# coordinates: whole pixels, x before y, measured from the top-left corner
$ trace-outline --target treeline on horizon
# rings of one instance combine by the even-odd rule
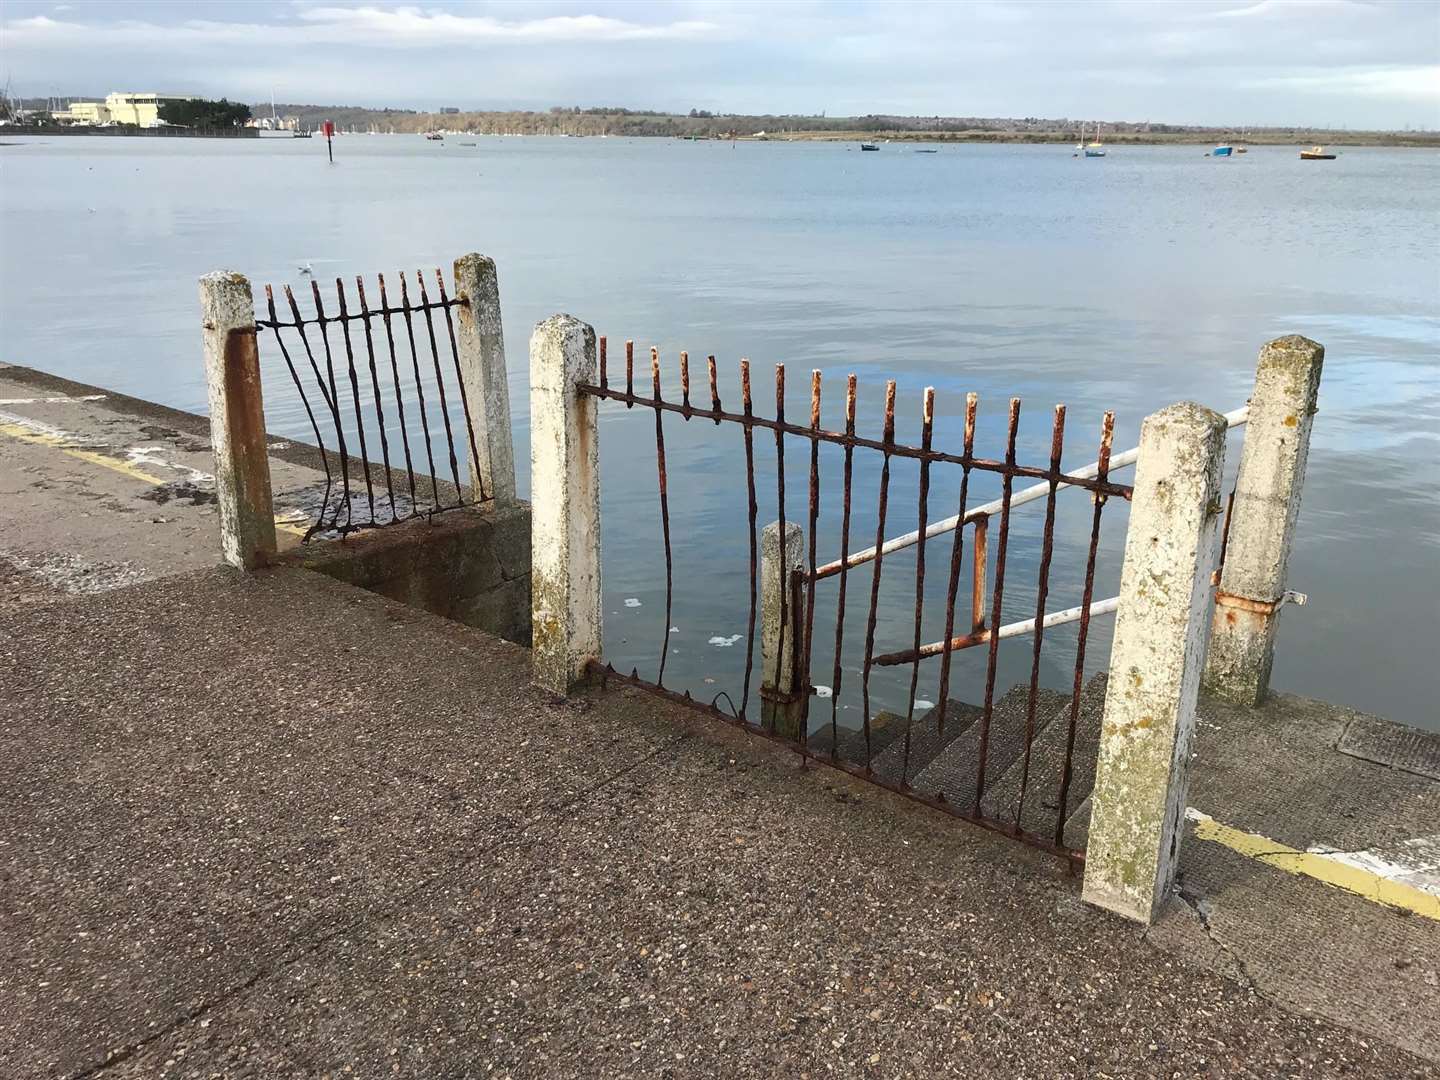
[[[439,129],[479,134],[598,135],[645,137],[712,137],[797,134],[886,133],[915,137],[931,134],[940,137],[977,133],[1018,140],[1077,134],[1081,120],[1030,117],[1009,118],[873,115],[845,117],[786,115],[718,114],[696,109],[684,114],[616,107],[555,107],[548,110],[463,110],[454,113],[328,105],[283,104],[275,106],[282,115],[298,117],[303,126],[313,128],[328,119],[341,130],[418,133]],[[1238,127],[1212,127],[1145,122],[1100,121],[1105,137],[1120,136],[1166,138],[1240,132]],[[1303,127],[1247,128],[1249,134],[1291,137],[1323,130]],[[266,115],[270,105],[254,106],[257,115]],[[1085,120],[1087,131],[1093,130],[1095,121]]]

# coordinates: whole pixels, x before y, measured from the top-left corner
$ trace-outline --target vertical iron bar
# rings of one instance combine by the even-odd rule
[[[1059,470],[1061,461],[1066,410],[1062,403],[1054,407],[1050,461],[1051,477],[1047,494],[1041,558],[1038,577],[1035,624],[1032,643],[1032,662],[1027,703],[1024,756],[1022,766],[1020,789],[1016,807],[1015,828],[1017,834],[1021,829],[1023,806],[1027,791],[1038,697],[1040,666],[1043,643],[1045,608],[1048,597],[1048,578],[1053,551],[1054,523]]]
[[[416,275],[432,356],[433,367],[437,383],[437,392],[446,434],[447,446],[450,467],[458,501],[463,503],[463,498],[451,422],[449,414],[433,319],[433,310],[430,304],[423,273],[417,269]]]
[[[991,632],[989,642],[985,690],[977,765],[977,780],[972,813],[979,818],[984,789],[984,784],[994,700],[994,691],[1000,639],[997,632],[1001,624],[1007,542],[1015,460],[1015,449],[1020,410],[1020,398],[1012,398],[1010,402],[1005,467],[1002,477],[1001,518],[997,549],[995,580],[992,604]]]
[[[658,487],[665,560],[666,595],[664,633],[662,652],[656,684],[663,688],[663,676],[668,658],[673,594],[673,569],[668,501],[666,461],[662,420],[663,412],[658,406],[661,399],[660,368],[657,348],[652,347],[651,352],[652,379],[657,450]]]
[[[346,528],[352,520],[351,495],[349,477],[349,455],[344,433],[333,363],[333,354],[328,338],[328,320],[325,314],[318,282],[312,279],[312,293],[322,337],[329,388],[329,392],[336,428],[338,451],[340,458],[342,489],[346,513]],[[338,506],[332,518],[332,526],[339,528],[339,511]]]
[[[690,381],[688,357],[688,352],[681,350],[680,355],[680,369],[682,389],[682,405],[684,418],[688,421],[692,415],[690,399]]]
[[[778,624],[779,636],[776,653],[775,687],[780,688],[786,642],[789,577],[786,562],[786,524],[785,501],[784,444],[783,426],[784,417],[785,366],[778,362],[775,366],[776,422],[775,436],[777,460],[777,506],[779,530],[778,541],[778,587],[780,604]],[[771,731],[774,732],[774,720],[777,710],[771,709]],[[796,673],[792,664],[792,683]]]
[[[359,299],[373,393],[381,444],[386,486],[391,513],[392,522],[398,520],[393,485],[391,465],[374,347],[370,313],[365,294],[362,276],[356,275],[357,294]]]
[[[831,750],[832,761],[838,759],[838,711],[842,680],[842,652],[848,571],[849,541],[852,496],[853,446],[847,442],[844,448],[842,520],[841,531],[840,571],[837,602],[837,616],[832,681]],[[847,436],[853,437],[855,429],[857,382],[855,374],[848,375],[845,414],[845,429]]]
[[[369,471],[370,467],[359,394],[358,377],[355,366],[346,299],[343,286],[343,279],[336,277],[338,308],[346,356],[348,376],[351,386],[360,452],[371,524],[375,524],[375,512],[373,487]]]
[[[913,722],[914,702],[918,687],[923,610],[926,542],[926,529],[928,524],[929,460],[922,459],[919,467],[918,520],[919,541],[917,546],[913,648],[916,654],[913,663],[906,717],[905,742],[900,783],[902,788],[909,787],[908,776]],[[927,387],[923,393],[921,449],[928,452],[932,448],[934,392],[933,387]]]
[[[602,390],[608,389],[607,352],[607,338],[602,335],[599,339],[599,384]]]
[[[748,500],[749,554],[749,608],[747,632],[747,651],[740,716],[743,722],[747,714],[754,657],[754,634],[756,617],[758,552],[756,531],[758,508],[755,485],[752,426],[748,422],[743,425]],[[753,416],[749,361],[742,358],[740,364],[743,415],[747,421]]]
[[[973,447],[978,396],[971,391],[966,398],[963,451],[962,455],[967,464],[963,464],[957,513],[958,519],[954,532],[947,592],[946,620],[943,640],[949,643],[954,633],[955,605],[963,554],[963,536],[968,497],[968,488]],[[953,651],[947,647],[942,654],[939,693],[937,729],[943,733],[948,706],[950,674]],[[978,549],[971,558],[977,557]]]
[[[971,633],[979,633],[986,628],[985,593],[988,559],[988,515],[977,517],[974,523],[972,540]]]
[[[721,400],[718,392],[716,358],[711,354],[707,359],[709,387],[712,403],[712,410],[715,415],[715,422],[718,427],[721,422],[719,415],[722,410]]]
[[[887,448],[884,453],[878,496],[878,517],[870,604],[866,634],[865,652],[862,670],[862,714],[866,751],[866,771],[870,772],[873,754],[869,689],[883,560],[884,530],[887,510],[891,455],[888,448],[894,441],[894,415],[896,382],[890,379],[886,386],[886,391],[883,442]]]
[[[1067,806],[1072,777],[1074,746],[1084,679],[1084,667],[1103,507],[1107,497],[1100,491],[1092,495],[1094,506],[1078,630],[1073,688],[1054,839],[1056,846],[1064,847],[1064,830],[1068,819]],[[1102,435],[1097,461],[1097,481],[1103,485],[1107,480],[1112,448],[1114,413],[1106,411],[1102,421]]]
[[[411,356],[422,427],[425,442],[427,462],[432,483],[432,510],[438,510],[441,506],[438,491],[438,479],[433,457],[433,449],[423,387],[423,383],[415,340],[412,316],[413,309],[408,294],[408,283],[405,274],[402,270],[399,274],[401,284],[402,308]]]
[[[317,442],[326,479],[325,491],[319,520],[307,530],[306,539],[323,524],[325,509],[328,505],[332,483],[332,479],[325,445],[307,394],[295,368],[280,331],[272,287],[266,284],[265,291],[272,330],[289,372],[300,396]]]
[[[478,466],[480,461],[464,377],[461,368],[450,305],[446,291],[442,270],[437,267],[435,272],[441,304],[444,315],[454,365],[471,456],[468,462],[476,467],[476,475],[471,478],[476,494],[476,502],[486,501],[485,478],[479,474]],[[460,503],[464,502],[463,492],[457,481],[457,497]]]
[[[296,327],[301,337],[311,369],[326,405],[330,410],[333,418],[339,419],[334,401],[326,387],[325,379],[320,371],[309,342],[304,322],[290,286],[286,285],[283,290],[296,323]]]
[[[625,343],[626,363],[626,389],[627,399],[625,403],[627,410],[633,407],[634,387],[634,341],[628,339]]]
[[[808,556],[804,635],[802,656],[803,664],[799,670],[798,683],[804,695],[799,733],[802,751],[808,742],[808,726],[811,695],[811,663],[813,639],[816,582],[812,574],[817,562],[817,530],[819,507],[819,438],[812,434],[811,443],[809,485]],[[821,413],[822,373],[818,368],[812,371],[810,423],[812,433],[819,433]]]
[[[410,449],[401,380],[398,368],[391,315],[383,274],[377,275],[380,293],[382,317],[385,329],[404,456],[405,460],[410,502],[409,516],[414,515],[416,498],[413,462]]]

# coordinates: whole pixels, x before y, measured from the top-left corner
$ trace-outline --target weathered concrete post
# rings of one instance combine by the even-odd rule
[[[1143,422],[1112,650],[1111,673],[1105,701],[1083,889],[1084,900],[1148,925],[1159,914],[1173,883],[1183,829],[1189,756],[1211,612],[1211,577],[1218,552],[1219,499],[1227,424],[1221,415],[1194,403],[1177,403],[1150,416]]]
[[[215,272],[200,278],[205,361],[222,549],[226,562],[245,570],[263,565],[276,551],[277,546],[251,283],[237,272]]]
[[[485,492],[499,505],[514,503],[516,495],[514,457],[506,363],[496,267],[493,259],[473,252],[457,259],[454,264],[456,298],[467,302],[456,308],[458,319],[456,340],[460,371],[475,437],[475,453],[471,453],[470,468],[472,488],[476,487],[476,478],[482,479]]]
[[[794,669],[794,626],[803,624],[803,610],[795,614],[795,599],[790,590],[790,572],[804,566],[804,538],[802,528],[795,522],[785,521],[782,569],[781,522],[775,521],[763,528],[760,541],[760,581],[762,672],[762,722],[776,733],[796,737],[804,706]]]
[[[579,393],[578,384],[595,381],[596,347],[594,329],[571,316],[560,313],[539,324],[530,341],[532,492],[532,662],[535,683],[563,696],[584,678],[586,662],[601,656],[601,606],[597,400]]]
[[[1286,590],[1287,569],[1298,512],[1324,357],[1324,346],[1294,334],[1268,343],[1261,350],[1246,429],[1214,618],[1213,632],[1204,680],[1205,690],[1227,700],[1252,707],[1261,703],[1268,690],[1280,606]]]

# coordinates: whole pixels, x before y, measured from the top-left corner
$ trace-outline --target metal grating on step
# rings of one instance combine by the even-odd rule
[[[1440,733],[1426,732],[1392,723],[1377,717],[1357,716],[1347,727],[1337,745],[1340,753],[1440,781]]]

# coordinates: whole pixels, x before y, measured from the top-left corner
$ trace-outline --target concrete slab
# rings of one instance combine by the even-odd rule
[[[0,1053],[14,1076],[456,1076],[1333,1075],[1434,1076],[1430,1063],[1319,1017],[1287,1014],[1249,984],[1216,971],[1215,943],[1182,957],[1153,948],[1136,929],[1079,903],[1078,886],[1054,861],[825,768],[798,769],[793,755],[633,690],[563,703],[530,688],[524,651],[304,571],[208,571],[0,615],[0,848],[5,882]]]

